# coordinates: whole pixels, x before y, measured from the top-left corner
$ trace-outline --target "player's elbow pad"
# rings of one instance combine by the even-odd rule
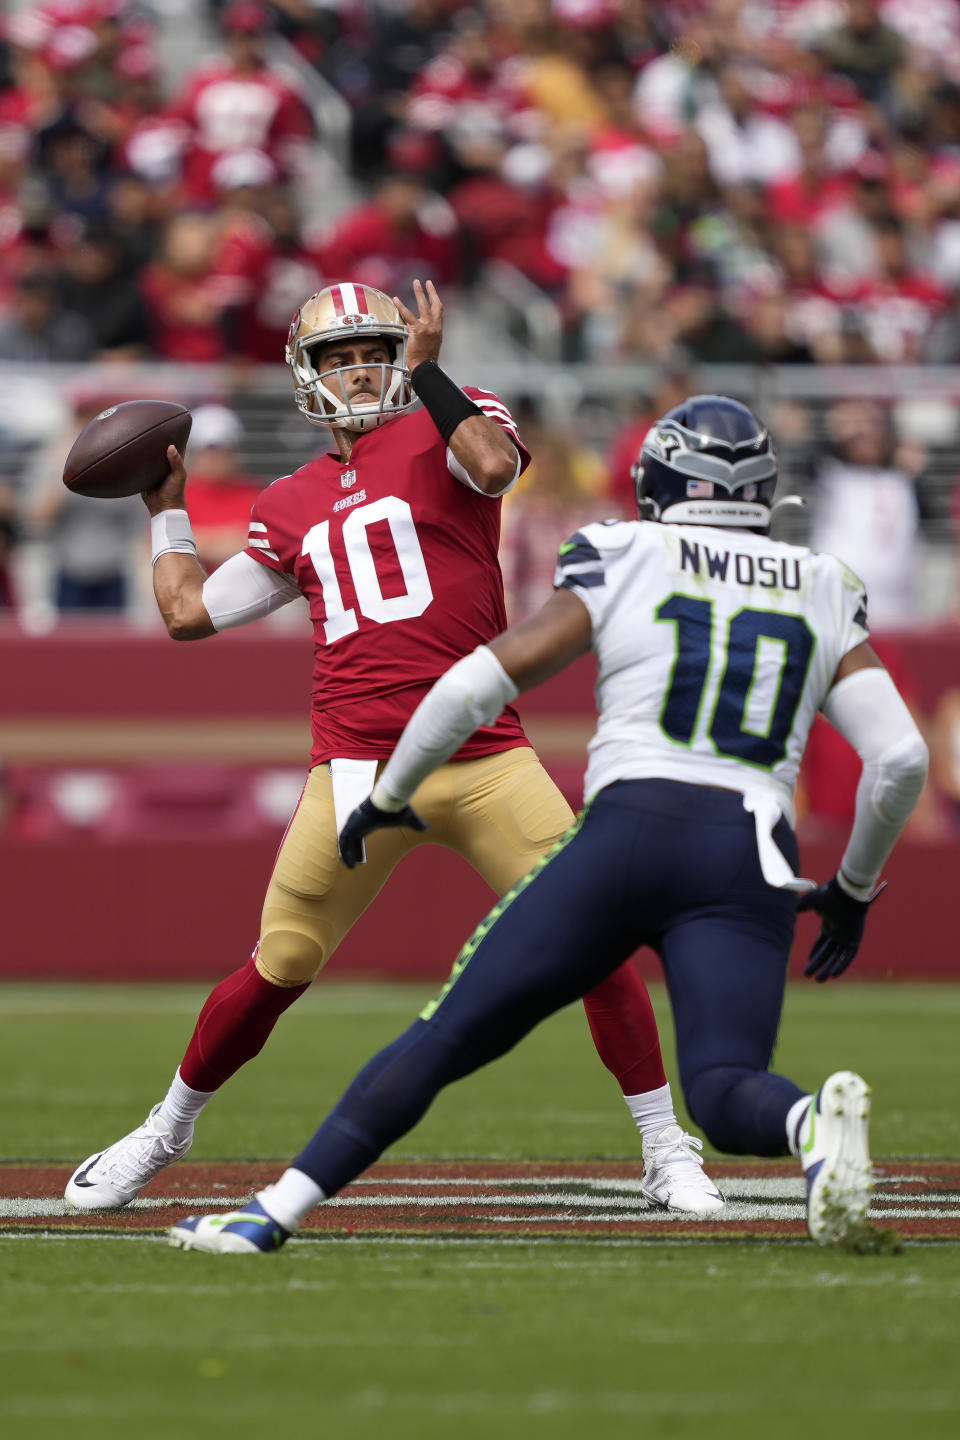
[[[916,727],[912,732],[873,761],[870,768],[874,771],[873,802],[879,816],[889,824],[905,824],[918,800],[926,781],[929,765],[929,750]]]
[[[927,748],[911,714],[888,672],[880,667],[868,667],[854,672],[834,686],[823,705],[823,714],[856,750],[864,765],[876,774],[880,791],[895,793],[922,789],[928,764]]]

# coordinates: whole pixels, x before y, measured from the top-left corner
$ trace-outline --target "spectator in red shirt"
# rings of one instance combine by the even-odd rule
[[[241,471],[238,454],[243,438],[243,427],[235,412],[221,404],[208,404],[195,408],[188,450],[190,513],[200,561],[209,572],[246,545],[252,505],[263,488],[259,481]]]
[[[937,317],[945,311],[949,303],[949,291],[935,279],[914,266],[909,253],[905,228],[900,220],[891,215],[878,220],[873,227],[879,262],[879,273],[856,287],[850,298],[858,311],[873,350],[881,361],[896,364],[914,363],[920,358]]]
[[[183,172],[187,198],[197,203],[211,200],[210,173],[218,158],[228,151],[255,148],[266,152],[284,177],[294,172],[298,147],[314,135],[313,119],[304,98],[287,75],[267,62],[264,40],[274,24],[271,10],[250,0],[239,0],[225,9],[220,20],[226,39],[226,55],[200,67],[193,73],[171,111],[172,117],[186,125],[189,134]]]
[[[406,126],[433,139],[446,157],[448,171],[443,177],[445,187],[476,171],[489,169],[491,153],[498,157],[505,146],[532,133],[537,115],[527,101],[517,67],[500,56],[489,20],[469,8],[453,18],[454,28],[447,44],[417,76],[403,109]]]

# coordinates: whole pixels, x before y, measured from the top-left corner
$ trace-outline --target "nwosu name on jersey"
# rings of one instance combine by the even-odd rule
[[[746,552],[717,549],[680,537],[681,570],[688,570],[697,575],[704,573],[710,578],[746,586],[756,585],[764,588],[800,591],[800,558],[794,554],[780,555],[754,555]]]
[[[809,731],[845,653],[866,638],[866,597],[860,580],[835,557],[773,540],[766,534],[722,531],[716,527],[640,521],[587,525],[561,546],[554,584],[575,594],[590,613],[597,666],[598,730],[590,743],[585,798],[619,779],[663,778],[742,791],[749,805],[772,803],[776,812],[791,816],[797,771]]]
[[[425,410],[417,408],[357,436],[346,469],[339,454],[327,453],[264,489],[252,508],[247,554],[289,580],[307,600],[314,629],[314,662],[312,696],[313,764],[333,758],[384,758],[390,754],[407,720],[432,684],[456,661],[507,627],[499,559],[500,501],[473,488]],[[493,725],[477,731],[458,754],[465,759],[528,744],[516,712],[509,706]],[[467,386],[467,394],[511,436],[525,465],[530,461],[507,407],[492,393]]]

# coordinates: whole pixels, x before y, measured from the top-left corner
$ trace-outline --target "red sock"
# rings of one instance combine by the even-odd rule
[[[668,1083],[663,1066],[656,1021],[647,989],[641,976],[631,962],[626,962],[583,999],[589,1026],[600,1058],[619,1083],[625,1095],[645,1094]]]
[[[241,1067],[261,1050],[280,1015],[309,988],[308,984],[287,988],[274,985],[261,976],[252,957],[247,964],[218,984],[206,1001],[179,1069],[183,1083],[194,1089],[209,1092],[217,1089]]]

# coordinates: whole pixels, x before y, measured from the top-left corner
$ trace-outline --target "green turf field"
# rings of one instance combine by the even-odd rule
[[[960,1434],[960,1246],[908,1244],[899,1255],[860,1256],[819,1250],[806,1242],[384,1239],[303,1240],[264,1260],[184,1255],[147,1234],[50,1236],[38,1231],[0,1237],[0,1416],[4,1433],[40,1440],[55,1436],[211,1437],[336,1435],[338,1440],[407,1437],[712,1437],[901,1437],[907,1427],[926,1438]],[[0,988],[0,1158],[77,1161],[139,1122],[163,1089],[187,1039],[203,992],[183,987],[12,987]],[[874,1155],[960,1157],[960,988],[871,985],[794,986],[789,995],[778,1065],[810,1088],[839,1065],[860,1069],[874,1085]],[[640,1149],[615,1085],[592,1053],[584,1019],[576,1007],[552,1019],[506,1060],[446,1093],[397,1156],[637,1160]],[[238,1076],[205,1115],[191,1158],[290,1157],[365,1058],[413,1017],[427,992],[421,987],[347,986],[325,982],[286,1015],[261,1059]],[[669,1056],[669,1025],[659,991],[655,996]]]

